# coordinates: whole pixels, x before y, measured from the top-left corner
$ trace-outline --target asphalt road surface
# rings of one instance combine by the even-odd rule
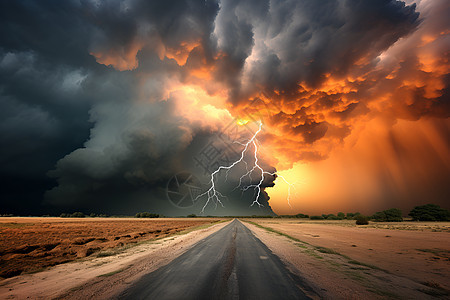
[[[202,240],[189,250],[174,260],[169,264],[153,272],[146,275],[120,295],[119,299],[260,299],[309,299],[298,286],[308,289],[300,279],[288,271],[280,259],[276,256],[239,221],[235,220],[217,232]]]

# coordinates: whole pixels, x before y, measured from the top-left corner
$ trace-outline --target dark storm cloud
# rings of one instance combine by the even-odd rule
[[[2,191],[4,202],[1,209],[19,213],[40,212],[43,191],[52,186],[45,173],[58,180],[58,186],[49,190],[44,206],[49,210],[53,204],[68,209],[82,208],[102,212],[133,213],[136,209],[148,209],[148,201],[153,201],[171,176],[183,167],[181,151],[192,141],[193,128],[172,114],[171,102],[144,103],[139,95],[136,73],[120,72],[97,63],[91,52],[108,52],[125,58],[136,42],[148,39],[150,43],[141,43],[138,55],[147,74],[156,74],[158,78],[151,78],[145,83],[151,86],[143,95],[148,99],[163,100],[165,80],[177,70],[172,62],[164,63],[154,54],[158,52],[152,41],[160,39],[166,47],[178,48],[182,42],[200,41],[206,50],[218,6],[214,1],[176,1],[172,2],[118,1],[97,2],[83,1],[69,1],[57,3],[30,2],[2,2],[0,53],[1,57],[1,102],[3,118],[0,125],[2,145],[9,145],[1,150],[2,178],[17,183]],[[134,190],[139,195],[134,206],[124,209],[124,198]],[[56,170],[49,172],[59,159]],[[19,187],[28,191],[22,193]]]
[[[42,201],[42,190],[47,189],[45,208],[59,205],[67,209],[89,208],[118,213],[132,213],[138,210],[153,209],[171,213],[163,202],[165,185],[171,176],[185,168],[197,149],[194,145],[214,132],[175,113],[174,100],[165,92],[171,81],[188,82],[190,71],[200,67],[213,67],[212,77],[228,89],[230,103],[241,104],[261,90],[272,96],[277,89],[284,95],[298,96],[299,81],[315,87],[330,73],[343,75],[363,58],[373,60],[400,38],[412,33],[418,25],[418,15],[414,5],[406,7],[403,2],[387,0],[379,1],[305,1],[161,1],[3,1],[0,5],[0,102],[1,177],[28,185],[23,189],[36,187],[34,194],[20,194],[17,183],[4,192],[6,208],[19,212],[32,212],[39,204],[29,211],[22,206]],[[291,124],[290,130],[310,144],[330,135],[341,139],[348,134],[348,128],[317,120],[314,111],[302,112],[302,123]],[[354,114],[367,112],[365,104],[351,104],[336,113],[342,121]],[[305,151],[299,156],[314,159],[323,158],[323,154],[313,151]],[[325,99],[317,105],[334,107],[338,99],[330,99],[328,105]],[[187,56],[185,66],[174,58],[181,53]],[[282,96],[279,100],[281,106],[294,100]],[[58,182],[52,189],[46,173]],[[298,117],[288,115],[286,122]]]
[[[162,194],[158,187],[164,187],[168,180],[179,170],[183,168],[184,152],[192,140],[192,132],[184,121],[174,116],[170,100],[166,102],[136,104],[131,102],[124,102],[102,106],[97,106],[92,113],[96,115],[95,126],[91,132],[90,139],[86,143],[84,148],[77,149],[58,162],[55,170],[49,173],[50,177],[58,178],[58,186],[47,193],[47,198],[50,203],[66,207],[77,205],[86,209],[99,210],[108,208],[116,213],[131,213],[140,207],[132,201],[141,201],[140,205],[148,206],[161,198]],[[147,196],[137,199],[132,198],[139,191]],[[161,209],[154,206],[151,209]]]
[[[389,0],[377,1],[367,1],[353,0],[341,1],[330,0],[326,1],[272,1],[269,15],[262,20],[262,24],[257,24],[257,39],[263,41],[254,48],[256,58],[250,65],[249,76],[255,87],[264,87],[271,91],[275,89],[286,91],[292,89],[296,90],[299,82],[303,81],[308,84],[314,86],[321,82],[327,73],[333,73],[343,75],[359,60],[364,57],[374,58],[400,38],[412,32],[418,24],[418,14],[415,10],[415,5],[407,6],[402,2]]]

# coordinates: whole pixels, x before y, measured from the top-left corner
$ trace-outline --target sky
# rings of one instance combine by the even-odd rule
[[[105,1],[91,0],[39,1],[0,2],[0,214],[38,215],[77,211],[113,214],[132,214],[143,211],[172,215],[200,214],[225,215],[360,212],[367,214],[394,207],[402,209],[405,215],[416,205],[434,203],[450,209],[450,18],[450,2],[446,0],[325,0],[321,1],[303,0]],[[211,173],[219,166],[228,166],[242,156],[243,160],[229,172],[219,171],[213,182],[222,195],[220,203],[202,194],[211,187]],[[245,144],[256,136],[245,153]],[[259,167],[267,173],[262,179]]]

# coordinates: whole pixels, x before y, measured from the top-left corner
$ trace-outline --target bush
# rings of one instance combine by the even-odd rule
[[[336,215],[332,214],[328,214],[330,215],[327,215],[326,219],[329,220],[339,220],[339,219]]]
[[[337,215],[338,219],[341,220],[345,219],[345,214],[343,212],[339,212]]]
[[[322,220],[325,218],[322,216],[311,216],[310,219],[313,220]]]
[[[309,218],[309,215],[300,213],[298,214],[297,214],[293,217],[298,218]]]
[[[434,204],[425,204],[427,205],[417,206],[414,209],[413,208],[409,214],[413,219],[413,220],[424,221],[450,221],[450,211],[439,206]]]
[[[69,215],[65,213],[61,213],[60,216],[62,218],[67,218],[68,216]]]
[[[159,218],[160,216],[161,215],[147,212],[140,212],[142,213],[138,213],[134,216],[137,218]]]
[[[349,220],[356,220],[356,218],[358,215],[362,215],[358,212],[354,213],[347,213],[346,216],[348,217],[345,217]]]
[[[403,221],[402,214],[400,209],[392,208],[393,209],[385,210],[380,212],[376,212],[372,217],[373,220],[379,222],[401,222]]]
[[[369,221],[367,217],[360,214],[356,216],[356,225],[368,225],[369,223]]]
[[[193,218],[197,217],[196,214],[190,214],[186,216],[189,218]]]
[[[85,214],[81,212],[75,212],[71,214],[70,217],[73,218],[84,218],[85,216]]]

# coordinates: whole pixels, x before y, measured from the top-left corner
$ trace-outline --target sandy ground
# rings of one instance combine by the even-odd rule
[[[156,240],[138,243],[137,245],[119,248],[114,252],[108,252],[104,255],[94,255],[67,263],[58,265],[44,271],[33,274],[25,274],[0,281],[0,299],[52,299],[56,298],[71,299],[109,299],[124,289],[127,285],[143,275],[152,271],[166,264],[183,253],[198,241],[225,226],[228,222],[211,225],[205,225],[201,228],[184,234],[177,234]]]
[[[105,256],[105,250],[143,241],[163,237],[191,227],[206,224],[217,221],[217,219],[172,219],[164,218],[160,219],[112,218],[81,218],[77,219],[67,218],[0,218],[0,278],[8,278],[28,272],[36,272],[50,266],[97,254],[102,249]]]
[[[449,298],[450,252],[450,223],[378,223],[367,226],[355,226],[353,221],[306,221],[294,219],[249,219],[244,222],[269,249],[283,260],[290,270],[295,273],[323,299],[424,299]],[[225,226],[229,222],[216,224],[181,235],[173,235],[157,240],[140,242],[132,246],[128,245],[98,252],[92,255],[33,274],[25,274],[4,280],[0,282],[0,299],[114,299],[122,291],[142,276],[155,270],[168,263],[186,251],[197,242]]]
[[[450,223],[430,223],[377,224],[363,227],[353,226],[352,222],[343,221],[337,222],[322,222],[264,219],[250,219],[250,221],[295,238],[289,239],[283,236],[252,225],[248,225],[255,233],[274,253],[282,258],[296,272],[307,280],[309,284],[316,287],[316,292],[322,293],[324,298],[335,299],[391,298],[426,299],[434,296],[449,297],[450,281],[450,233],[446,230],[450,227]],[[399,226],[409,227],[400,231]]]

